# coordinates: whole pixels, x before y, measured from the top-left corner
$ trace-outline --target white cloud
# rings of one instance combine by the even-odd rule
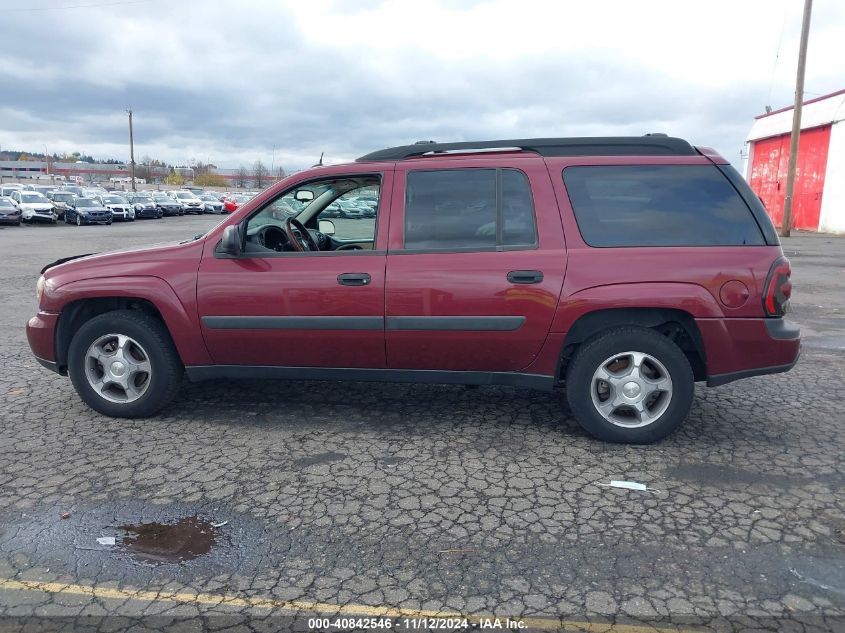
[[[689,2],[596,0],[591,3],[495,0],[487,2],[333,1],[151,2],[93,9],[6,13],[0,27],[7,52],[0,64],[0,80],[7,89],[6,107],[15,114],[0,117],[0,146],[33,149],[47,145],[119,157],[126,155],[124,108],[131,104],[136,112],[138,152],[180,163],[193,156],[231,166],[260,159],[269,164],[276,146],[275,162],[292,169],[313,163],[323,150],[330,159],[350,158],[385,145],[427,138],[454,140],[503,136],[637,134],[657,130],[688,137],[694,143],[714,146],[734,161],[752,119],[768,102],[777,107],[791,102],[801,7],[799,2],[772,0]],[[809,96],[842,88],[845,60],[840,54],[845,7],[833,0],[816,0],[806,87]]]

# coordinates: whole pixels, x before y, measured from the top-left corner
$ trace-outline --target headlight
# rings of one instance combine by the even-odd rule
[[[46,285],[46,279],[42,274],[38,279],[36,285],[36,296],[37,302],[40,306],[41,299]]]

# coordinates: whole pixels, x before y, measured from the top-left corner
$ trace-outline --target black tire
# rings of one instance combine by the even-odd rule
[[[111,417],[134,418],[151,416],[169,404],[179,391],[183,380],[184,368],[165,325],[158,318],[133,310],[120,310],[97,315],[82,325],[72,338],[68,352],[68,373],[77,392],[84,402],[94,410]],[[136,340],[147,353],[151,368],[148,387],[141,397],[129,403],[112,402],[100,396],[90,384],[85,373],[85,356],[90,345],[100,337],[110,334],[124,334]]]
[[[566,376],[566,392],[570,408],[580,425],[589,433],[599,439],[613,443],[648,444],[662,440],[676,430],[688,415],[694,395],[694,376],[687,357],[671,340],[657,332],[646,328],[627,326],[612,329],[598,335],[581,345],[568,366]],[[606,359],[628,351],[642,352],[653,357],[664,366],[672,382],[671,398],[664,411],[653,421],[641,427],[627,427],[612,423],[603,416],[594,404],[592,394],[594,373]]]

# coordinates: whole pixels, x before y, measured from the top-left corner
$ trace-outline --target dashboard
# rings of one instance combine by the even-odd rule
[[[277,252],[290,252],[299,250],[290,244],[287,234],[282,228],[274,224],[265,224],[249,230],[246,238],[247,250],[269,250]],[[307,229],[310,235],[314,240],[320,251],[332,250],[331,240],[324,234],[314,229]],[[294,232],[298,234],[298,230],[294,227]]]

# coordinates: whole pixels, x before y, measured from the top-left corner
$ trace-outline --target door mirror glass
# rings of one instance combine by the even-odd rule
[[[312,201],[314,198],[314,192],[309,190],[301,189],[296,191],[294,198],[298,201],[303,203]]]
[[[335,226],[333,222],[329,220],[319,220],[318,230],[325,235],[335,235]]]
[[[218,252],[232,256],[237,257],[242,254],[242,242],[241,237],[240,226],[239,224],[227,226],[224,230],[220,244],[218,248]]]

